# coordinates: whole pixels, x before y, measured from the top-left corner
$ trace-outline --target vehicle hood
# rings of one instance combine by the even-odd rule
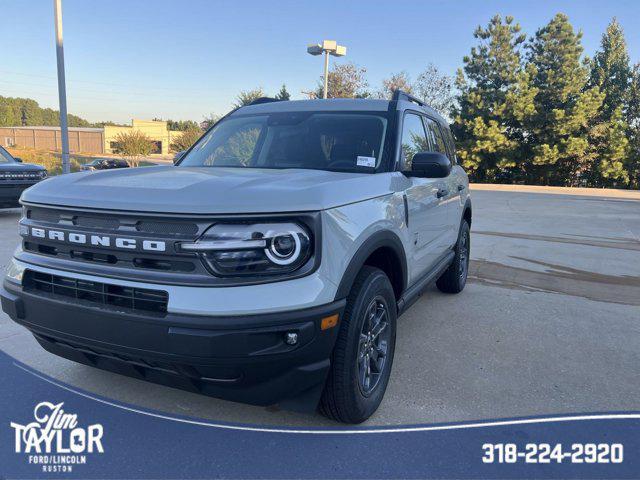
[[[205,214],[265,213],[315,211],[360,201],[392,193],[398,180],[393,173],[368,174],[296,169],[264,169],[244,168],[159,166],[77,173],[59,176],[40,183],[24,193],[21,200],[25,202],[60,206],[160,213]]]
[[[46,170],[42,165],[29,164],[14,162],[16,163],[4,163],[0,164],[0,171],[7,172],[5,171],[18,172],[39,171]]]

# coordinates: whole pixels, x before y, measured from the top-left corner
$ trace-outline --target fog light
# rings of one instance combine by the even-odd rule
[[[287,332],[285,335],[285,343],[289,345],[296,345],[298,341],[298,334],[294,332]]]

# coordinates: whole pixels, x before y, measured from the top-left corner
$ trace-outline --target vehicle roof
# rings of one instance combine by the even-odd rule
[[[282,101],[275,101],[245,106],[240,108],[233,112],[230,116],[251,114],[257,114],[312,111],[324,112],[341,111],[372,111],[387,112],[392,101],[380,99],[361,99],[341,98],[339,99],[325,99]],[[397,101],[396,110],[403,110],[407,109],[420,111],[429,115],[437,119],[444,124],[448,124],[441,115],[429,106],[422,106],[406,100]]]

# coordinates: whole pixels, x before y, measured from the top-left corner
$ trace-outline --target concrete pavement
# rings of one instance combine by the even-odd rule
[[[382,406],[368,425],[385,425],[459,421],[516,416],[640,409],[640,196],[573,190],[562,192],[508,186],[472,188],[474,207],[471,278],[464,292],[457,296],[445,295],[432,288],[400,319],[392,378]],[[111,398],[169,412],[224,421],[272,425],[333,425],[318,415],[305,415],[226,402],[148,383],[78,365],[45,352],[26,331],[0,313],[0,349],[35,368],[62,381]],[[16,223],[20,210],[0,211],[0,264],[6,264],[18,240]]]

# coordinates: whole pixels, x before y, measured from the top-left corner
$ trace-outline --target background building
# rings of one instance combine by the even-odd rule
[[[131,126],[105,126],[101,128],[69,128],[69,147],[71,153],[109,154],[114,152],[117,134],[138,130],[150,138],[154,147],[153,154],[159,154],[168,155],[171,143],[180,136],[183,132],[169,130],[165,121],[150,121],[133,119]],[[61,150],[60,128],[49,126],[28,126],[26,127],[0,127],[0,144],[6,147],[24,147],[42,150]]]

